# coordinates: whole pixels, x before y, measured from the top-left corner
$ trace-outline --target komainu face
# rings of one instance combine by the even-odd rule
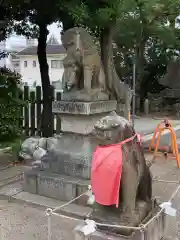
[[[118,115],[114,112],[111,113],[111,114],[105,117],[100,119],[94,126],[93,135],[97,140],[98,141],[98,145],[106,145],[118,143],[130,137],[134,134],[134,131],[130,125],[130,123],[124,118]]]

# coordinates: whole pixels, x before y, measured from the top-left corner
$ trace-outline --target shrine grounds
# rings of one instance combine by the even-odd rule
[[[0,217],[1,231],[0,240],[35,240],[33,239],[44,240],[48,239],[47,217],[45,211],[47,207],[56,207],[61,205],[61,201],[50,199],[36,195],[32,196],[28,193],[22,192],[20,188],[22,180],[14,182],[12,181],[7,185],[1,184],[1,181],[6,178],[17,175],[29,169],[29,167],[21,165],[17,165],[17,166],[0,171]],[[180,180],[180,169],[178,169],[176,161],[169,156],[166,159],[162,153],[156,158],[151,167],[151,170],[153,178],[153,196],[155,196],[159,203],[168,201],[172,194],[178,187]],[[76,221],[62,218],[57,216],[52,216],[52,227],[51,232],[52,236],[52,240],[74,240],[73,229],[81,222],[80,220]],[[180,240],[180,213],[176,217],[167,216],[166,231],[164,240]],[[138,119],[136,127],[137,132],[145,135],[152,132],[152,131],[160,120],[153,120],[151,125],[148,119],[144,119],[141,123]],[[179,212],[180,210],[180,190],[172,202],[173,207]],[[70,204],[67,208],[70,212],[79,211],[82,215],[84,210],[82,206],[77,208],[74,204]],[[152,153],[145,153],[147,161],[151,161],[153,156]],[[166,143],[169,139],[168,135],[164,139]],[[179,121],[174,124],[179,124]],[[178,138],[178,143],[180,139]]]

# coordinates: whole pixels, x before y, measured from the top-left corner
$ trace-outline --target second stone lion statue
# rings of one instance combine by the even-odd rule
[[[62,36],[62,42],[67,52],[67,55],[64,60],[64,66],[63,85],[65,90],[70,91],[74,90],[76,91],[84,89],[87,92],[92,91],[90,90],[96,88],[101,89],[105,89],[105,84],[104,73],[102,67],[100,56],[98,52],[98,49],[93,40],[93,37],[87,32],[83,28],[79,28],[75,27],[66,31]]]
[[[131,106],[131,102],[132,92],[129,86],[120,80],[115,70],[113,62],[109,63],[109,74],[111,77],[110,79],[107,73],[105,76],[104,65],[102,63],[101,54],[98,46],[97,45],[97,38],[95,42],[95,40],[84,28],[75,27],[66,31],[62,36],[62,43],[66,50],[67,54],[63,62],[64,66],[64,72],[62,80],[63,85],[63,89],[62,100],[73,101],[92,101],[117,100],[117,107],[116,111],[120,114],[122,114],[127,118],[129,117],[129,113]]]

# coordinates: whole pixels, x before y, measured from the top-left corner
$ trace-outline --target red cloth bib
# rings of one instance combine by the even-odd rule
[[[136,133],[135,135],[128,139],[127,139],[120,143],[104,146],[98,146],[95,151],[93,155],[91,174],[91,181],[92,191],[94,195],[96,202],[102,205],[108,206],[112,205],[116,205],[117,208],[119,204],[119,195],[120,185],[122,170],[122,145],[128,142],[133,140],[137,135]]]

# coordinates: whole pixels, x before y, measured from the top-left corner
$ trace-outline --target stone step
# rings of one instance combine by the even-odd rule
[[[52,173],[48,171],[43,171],[39,169],[32,169],[24,174],[24,177],[23,190],[30,193],[39,195],[55,199],[62,201],[70,201],[88,190],[89,180],[82,180],[78,178]],[[86,205],[88,197],[88,195],[86,194],[79,199],[74,202],[82,205]]]

